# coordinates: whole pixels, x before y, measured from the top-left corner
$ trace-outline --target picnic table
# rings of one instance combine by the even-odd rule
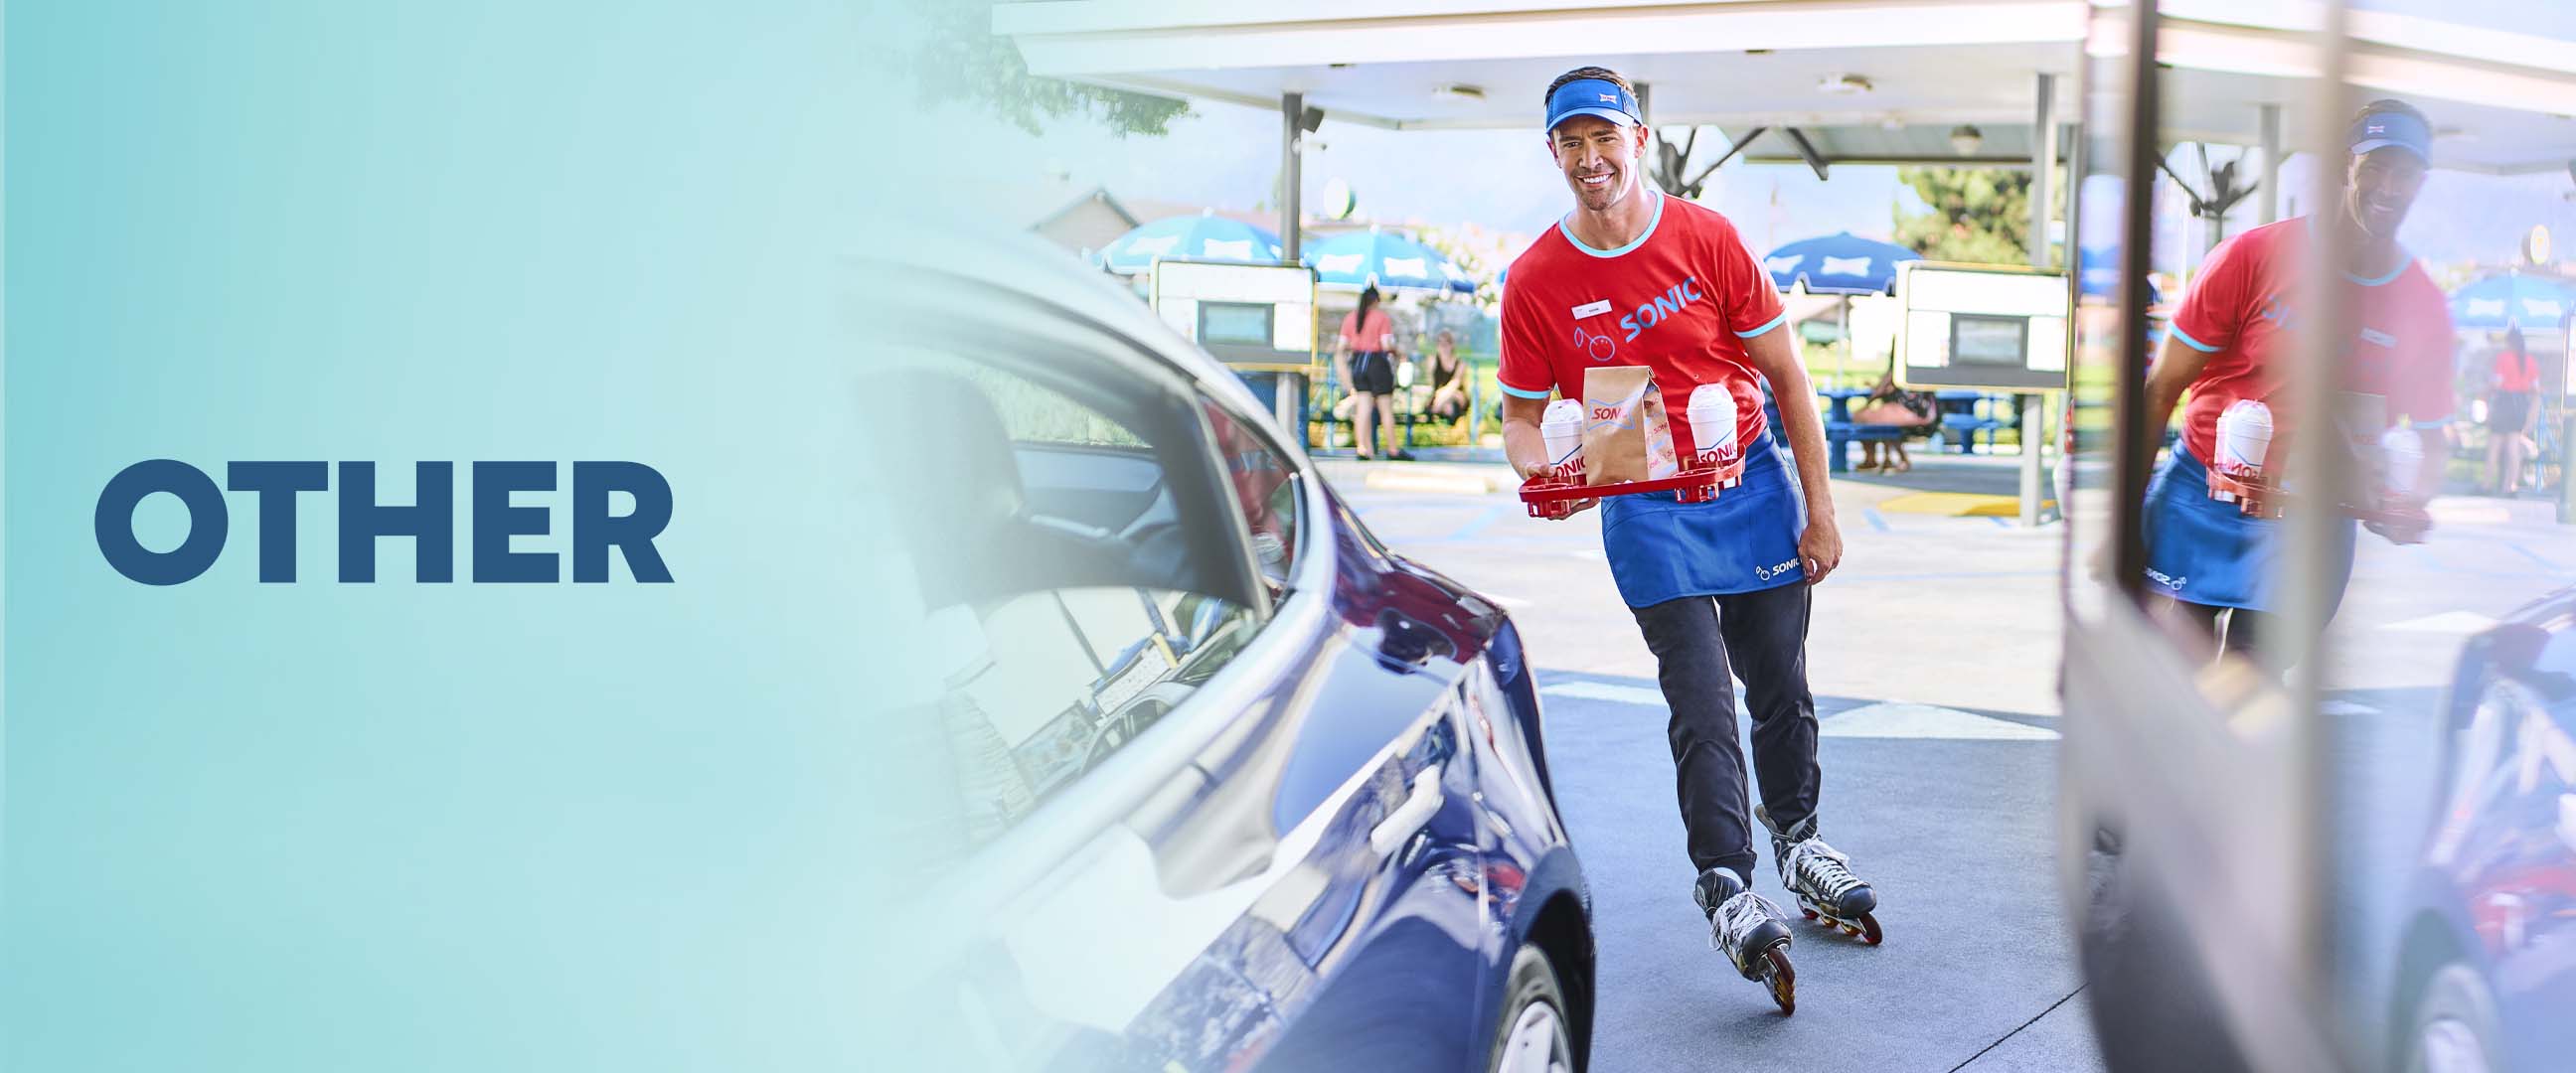
[[[1994,446],[1995,433],[2003,429],[2018,427],[2017,397],[1959,388],[1935,391],[1939,430],[1945,439],[1955,439],[1960,453],[1972,453],[1977,437],[1982,433],[1990,452]],[[2000,406],[2003,416],[1996,416],[1992,408]]]
[[[1818,397],[1828,400],[1830,408],[1825,427],[1828,450],[1829,472],[1844,473],[1850,470],[1850,444],[1857,441],[1896,442],[1908,431],[1904,426],[1861,424],[1853,421],[1851,408],[1853,399],[1867,399],[1873,391],[1863,388],[1817,388]]]

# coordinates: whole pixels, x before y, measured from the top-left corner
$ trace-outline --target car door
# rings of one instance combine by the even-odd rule
[[[2426,862],[2449,879],[2449,894],[2491,981],[2504,1053],[2524,1069],[2576,1048],[2576,1029],[2562,1013],[2576,1007],[2576,620],[2576,603],[2564,594],[2481,636],[2470,646],[2478,677],[2474,713],[2454,737],[2460,780],[2433,831]]]
[[[1446,1065],[1468,1049],[1471,1015],[1352,1034],[1304,1026],[1359,1023],[1394,986],[1453,980],[1473,1004],[1475,901],[1459,892],[1425,899],[1407,892],[1473,866],[1470,788],[1446,694],[1457,643],[1427,637],[1400,613],[1355,624],[1341,604],[1374,583],[1341,570],[1356,540],[1308,471],[1244,413],[1239,385],[1206,385],[1090,316],[939,317],[942,302],[982,308],[970,282],[910,294],[926,321],[952,325],[910,359],[930,378],[905,381],[909,396],[948,398],[950,414],[913,423],[934,461],[974,458],[976,470],[917,475],[920,496],[942,501],[943,524],[916,528],[916,553],[952,568],[923,588],[934,618],[961,638],[945,696],[915,717],[937,728],[929,757],[955,771],[954,853],[925,879],[889,942],[910,988],[888,989],[908,1028],[900,1054],[920,1068],[1241,1069],[1276,1051],[1315,1055],[1383,1041]]]
[[[1314,522],[1333,552],[1331,623],[1268,751],[1234,773],[1241,784],[1269,787],[1271,822],[1304,858],[1254,905],[1255,928],[1277,928],[1270,998],[1281,1022],[1279,1038],[1262,1055],[1268,1067],[1454,1069],[1481,1061],[1476,1005],[1487,938],[1477,893],[1482,883],[1473,759],[1463,744],[1457,682],[1481,641],[1459,642],[1457,595],[1425,581],[1385,554],[1347,512],[1336,508]],[[1259,441],[1252,420],[1211,399],[1206,410],[1216,441],[1227,450],[1247,520],[1256,532],[1276,521],[1261,491],[1296,470],[1288,455]]]

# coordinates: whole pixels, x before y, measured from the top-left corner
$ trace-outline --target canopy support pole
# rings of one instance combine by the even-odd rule
[[[2029,236],[2029,259],[2034,268],[2048,268],[2050,259],[2049,223],[2052,186],[2058,161],[2056,127],[2053,118],[2054,75],[2046,72],[2036,74],[2034,123],[2032,133],[2031,222]],[[2021,455],[2018,520],[2023,527],[2034,527],[2042,522],[2043,490],[2047,486],[2041,457],[2046,438],[2043,431],[2047,392],[2031,392],[2020,396],[2020,427]]]
[[[2266,224],[2277,222],[2280,213],[2279,176],[2281,134],[2280,105],[2272,103],[2259,104],[2260,151],[2263,159],[2260,193],[2260,221]]]
[[[1302,125],[1304,109],[1302,92],[1286,92],[1281,97],[1282,133],[1282,185],[1280,205],[1280,232],[1284,260],[1293,264],[1301,259]]]
[[[1291,265],[1301,262],[1302,135],[1306,116],[1302,92],[1285,92],[1281,97],[1282,133],[1282,152],[1280,212],[1281,221],[1282,259]],[[1286,437],[1302,449],[1306,447],[1305,403],[1309,395],[1308,377],[1302,373],[1275,373],[1274,378],[1274,415]]]

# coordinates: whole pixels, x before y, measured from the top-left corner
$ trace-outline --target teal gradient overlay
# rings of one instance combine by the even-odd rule
[[[923,774],[889,752],[888,708],[925,688],[902,671],[929,662],[877,622],[902,589],[851,476],[865,457],[866,365],[835,264],[869,232],[884,171],[869,9],[854,4],[466,3],[11,3],[6,33],[6,1055],[12,1069],[467,1069],[868,1068],[869,1009],[898,982],[872,954],[921,827]],[[230,494],[230,543],[206,575],[172,588],[137,585],[109,569],[91,535],[97,493],[127,464],[166,456],[223,477],[230,460],[375,461],[383,502],[412,502],[412,462],[455,462],[456,584],[414,584],[411,540],[380,541],[377,584],[338,584],[334,488],[299,497],[298,584],[259,584],[256,498]],[[675,518],[656,543],[676,583],[639,585],[612,555],[612,584],[471,584],[472,461],[556,461],[559,491],[514,498],[552,508],[550,532],[511,545],[570,557],[571,462],[597,458],[652,465],[673,487]],[[134,515],[147,547],[175,546],[186,518],[159,495]]]

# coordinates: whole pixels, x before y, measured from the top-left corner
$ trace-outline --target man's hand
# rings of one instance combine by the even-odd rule
[[[2370,520],[2363,523],[2365,529],[2388,540],[2393,544],[2404,546],[2424,543],[2434,523],[2427,509],[2430,498],[2408,494],[2389,497],[2385,505],[2386,513],[2393,517]]]
[[[1835,519],[1828,515],[1811,515],[1799,542],[1799,550],[1807,583],[1811,585],[1819,583],[1838,567],[1843,554],[1843,545]]]
[[[1547,401],[1543,399],[1531,399],[1507,394],[1502,405],[1503,432],[1506,456],[1518,477],[1524,480],[1552,468],[1540,425]],[[1598,504],[1598,499],[1582,499],[1568,505],[1568,518]]]

